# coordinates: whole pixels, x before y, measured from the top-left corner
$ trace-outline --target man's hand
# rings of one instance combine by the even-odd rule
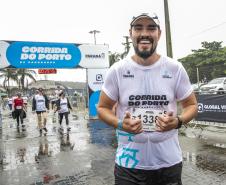
[[[162,132],[171,130],[176,128],[178,123],[178,122],[177,118],[173,116],[173,112],[167,112],[167,113],[163,115],[158,117],[157,119],[156,126],[156,131]]]
[[[130,133],[138,134],[142,132],[142,127],[141,120],[137,118],[136,119],[132,119],[131,114],[127,111],[126,110],[125,116],[123,120],[123,130]]]

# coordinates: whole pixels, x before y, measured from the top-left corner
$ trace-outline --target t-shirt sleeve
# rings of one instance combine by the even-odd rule
[[[187,98],[193,91],[193,89],[191,85],[190,80],[186,71],[182,65],[180,65],[179,71],[178,78],[176,86],[176,96],[177,100],[183,100]]]
[[[105,78],[104,83],[102,87],[102,91],[111,99],[115,101],[119,100],[118,99],[118,93],[119,95],[118,88],[118,83],[117,74],[115,68],[112,66],[108,71]]]

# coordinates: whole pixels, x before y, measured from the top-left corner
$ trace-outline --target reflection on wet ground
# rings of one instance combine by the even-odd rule
[[[0,135],[0,184],[4,185],[11,184],[9,185],[50,184],[57,184],[61,185],[65,184],[88,185],[114,185],[113,171],[114,165],[114,156],[117,143],[114,129],[106,125],[99,121],[94,120],[90,121],[85,120],[83,115],[76,115],[76,119],[71,114],[70,121],[72,129],[70,133],[66,132],[61,135],[58,131],[58,127],[57,123],[52,121],[50,112],[48,126],[49,131],[46,137],[39,137],[39,133],[36,126],[33,115],[28,115],[26,131],[17,130],[13,120],[6,117],[7,122],[4,126],[4,130]],[[199,128],[186,128],[180,136],[180,142],[183,152],[183,161],[184,165],[183,172],[183,185],[206,185],[210,184],[219,185],[226,185],[226,149],[217,145],[225,146],[226,142],[225,136],[222,130],[222,139],[219,133],[214,133],[205,130],[201,133]]]

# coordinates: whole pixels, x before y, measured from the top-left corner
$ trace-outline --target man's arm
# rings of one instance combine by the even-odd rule
[[[141,120],[139,119],[132,119],[130,114],[129,112],[125,112],[125,114],[123,120],[119,120],[116,116],[113,110],[113,107],[115,104],[117,102],[111,99],[102,91],[101,93],[99,102],[97,110],[100,119],[109,125],[115,127],[113,128],[118,128],[119,126],[119,122],[121,122],[120,128],[119,129],[132,133],[137,134],[142,132],[142,127]]]
[[[113,106],[117,102],[111,99],[102,91],[101,92],[97,109],[99,118],[100,119],[109,125],[115,127],[113,128],[117,128],[118,124],[118,118],[117,118],[112,110]]]
[[[183,123],[186,124],[193,119],[197,115],[198,111],[197,101],[194,93],[192,93],[189,97],[181,101],[180,103],[182,107],[182,111],[180,117]]]

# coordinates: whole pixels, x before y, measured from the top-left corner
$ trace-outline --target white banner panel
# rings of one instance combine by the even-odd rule
[[[106,69],[88,69],[88,84],[90,88],[92,91],[96,91],[101,90],[102,86],[104,82],[105,76],[108,69],[109,68],[104,68]]]
[[[96,117],[97,115],[97,107],[99,100],[99,98],[102,86],[104,82],[105,76],[107,72],[108,68],[104,68],[106,69],[88,69],[88,77],[89,95],[89,115],[93,117]]]

